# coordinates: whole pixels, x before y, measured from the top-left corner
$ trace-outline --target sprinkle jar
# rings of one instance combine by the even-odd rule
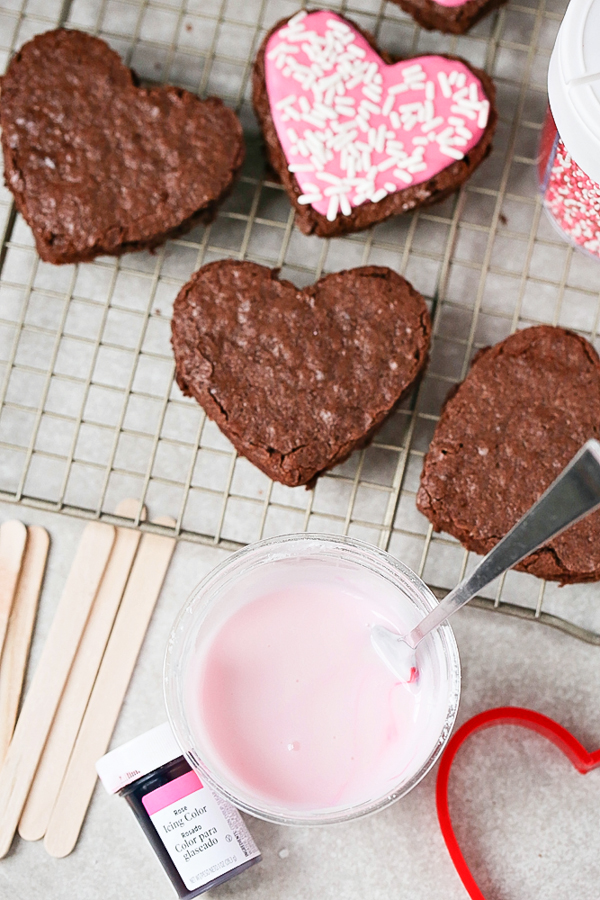
[[[546,211],[555,225],[570,243],[596,257],[600,257],[600,39],[600,0],[571,0],[558,34],[550,62],[548,79],[549,105],[542,132],[538,168],[539,182]]]

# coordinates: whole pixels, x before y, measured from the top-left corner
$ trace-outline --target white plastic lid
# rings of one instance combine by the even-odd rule
[[[600,183],[600,0],[571,0],[558,34],[549,65],[548,85],[550,106],[558,131],[569,153],[582,170],[594,181]]]
[[[166,722],[106,754],[97,761],[96,769],[104,788],[113,795],[132,782],[183,755],[182,751],[173,734],[170,725]]]

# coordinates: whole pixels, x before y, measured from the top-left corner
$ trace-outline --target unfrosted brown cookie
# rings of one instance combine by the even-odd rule
[[[467,0],[455,6],[445,6],[433,0],[391,0],[413,17],[418,24],[429,30],[437,30],[445,33],[460,34],[464,33],[495,9],[503,5],[508,0]]]
[[[317,10],[280,21],[269,31],[260,48],[253,69],[253,104],[263,132],[268,159],[281,180],[296,211],[296,223],[304,233],[328,237],[359,231],[395,215],[443,200],[457,189],[489,154],[497,119],[494,85],[488,75],[456,56],[427,55],[395,63],[387,54],[377,50],[374,38],[349,20],[328,11]]]
[[[430,320],[423,298],[399,275],[388,268],[368,266],[328,275],[303,291],[278,277],[277,271],[249,262],[226,260],[207,264],[192,276],[175,301],[172,323],[172,342],[175,356],[177,382],[184,393],[195,398],[239,451],[270,477],[291,486],[309,483],[321,472],[344,460],[355,448],[364,445],[416,379],[428,359]]]
[[[39,35],[24,45],[11,61],[1,84],[0,113],[6,184],[15,197],[16,205],[33,230],[39,255],[47,262],[68,263],[89,260],[100,254],[118,255],[128,251],[151,248],[213,216],[218,203],[228,194],[245,155],[241,126],[235,114],[214,97],[204,101],[179,87],[138,88],[133,74],[104,41],[77,31],[59,29]]]
[[[446,402],[424,463],[417,505],[439,531],[445,531],[458,538],[467,549],[484,555],[499,541],[552,482],[587,439],[600,437],[600,361],[593,347],[584,338],[563,329],[544,325],[525,329],[478,354],[466,379]],[[543,578],[568,583],[600,580],[600,513],[596,512],[520,563],[516,568]]]

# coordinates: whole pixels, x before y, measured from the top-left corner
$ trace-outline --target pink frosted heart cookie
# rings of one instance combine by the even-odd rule
[[[344,18],[325,10],[298,14],[277,24],[264,40],[254,66],[253,102],[264,134],[270,162],[279,175],[297,211],[297,224],[306,233],[331,236],[357,231],[416,206],[436,202],[451,194],[489,153],[496,120],[493,84],[486,74],[454,56],[422,56],[396,63],[376,51],[373,39]]]
[[[445,33],[462,34],[495,9],[504,4],[507,0],[391,0],[413,17],[418,24],[429,30],[438,30]]]

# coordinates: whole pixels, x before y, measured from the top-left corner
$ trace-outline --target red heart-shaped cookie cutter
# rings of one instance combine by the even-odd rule
[[[488,710],[470,719],[452,736],[442,757],[437,778],[436,799],[439,823],[447,847],[456,869],[470,897],[474,900],[485,900],[470,870],[462,853],[452,825],[448,801],[448,785],[451,768],[455,757],[459,749],[472,734],[479,730],[498,725],[516,725],[541,734],[557,746],[572,763],[579,772],[586,773],[600,766],[600,749],[593,752],[587,751],[570,732],[553,720],[533,710],[515,707],[501,707]]]

